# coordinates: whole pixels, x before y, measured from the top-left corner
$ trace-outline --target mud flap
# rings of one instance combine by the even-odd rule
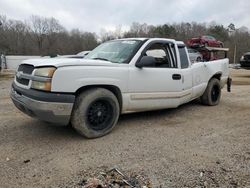
[[[231,90],[232,78],[228,77],[227,82],[227,91],[230,92],[231,92]]]

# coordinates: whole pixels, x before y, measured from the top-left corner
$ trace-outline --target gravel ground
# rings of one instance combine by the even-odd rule
[[[136,174],[150,180],[152,187],[250,187],[250,71],[232,70],[232,76],[235,81],[231,93],[227,93],[224,88],[220,105],[213,107],[201,106],[197,100],[175,109],[123,115],[112,133],[102,138],[89,140],[82,137],[69,127],[56,127],[31,118],[18,111],[13,105],[9,97],[10,84],[13,81],[9,78],[0,78],[0,187],[82,187],[84,182],[89,178],[101,173],[107,169],[117,168],[127,175]]]

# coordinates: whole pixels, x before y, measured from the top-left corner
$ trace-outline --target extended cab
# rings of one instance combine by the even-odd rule
[[[224,59],[208,62],[201,62],[193,64],[189,60],[186,46],[181,42],[170,39],[154,38],[150,39],[144,38],[133,38],[131,39],[122,39],[105,42],[93,50],[83,59],[68,58],[36,59],[24,61],[19,67],[12,85],[11,97],[16,107],[28,115],[39,119],[45,121],[63,125],[71,124],[78,132],[86,137],[91,138],[99,137],[109,133],[116,124],[120,114],[143,111],[170,108],[175,108],[196,98],[200,98],[202,103],[213,106],[219,103],[221,96],[221,90],[227,82],[230,90],[229,67],[229,59]]]

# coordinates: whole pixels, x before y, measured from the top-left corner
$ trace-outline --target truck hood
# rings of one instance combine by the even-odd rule
[[[57,67],[70,66],[118,66],[119,64],[108,62],[110,61],[97,60],[85,59],[67,58],[41,58],[39,59],[31,59],[23,61],[22,64],[27,64],[35,66],[33,67],[51,66]]]

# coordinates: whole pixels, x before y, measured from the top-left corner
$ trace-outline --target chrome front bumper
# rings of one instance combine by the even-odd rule
[[[12,87],[10,96],[13,102],[17,108],[26,114],[32,117],[48,122],[60,125],[65,125],[69,124],[70,120],[70,118],[73,106],[73,103],[52,102],[47,102],[43,101],[35,100],[22,94],[17,91]]]

